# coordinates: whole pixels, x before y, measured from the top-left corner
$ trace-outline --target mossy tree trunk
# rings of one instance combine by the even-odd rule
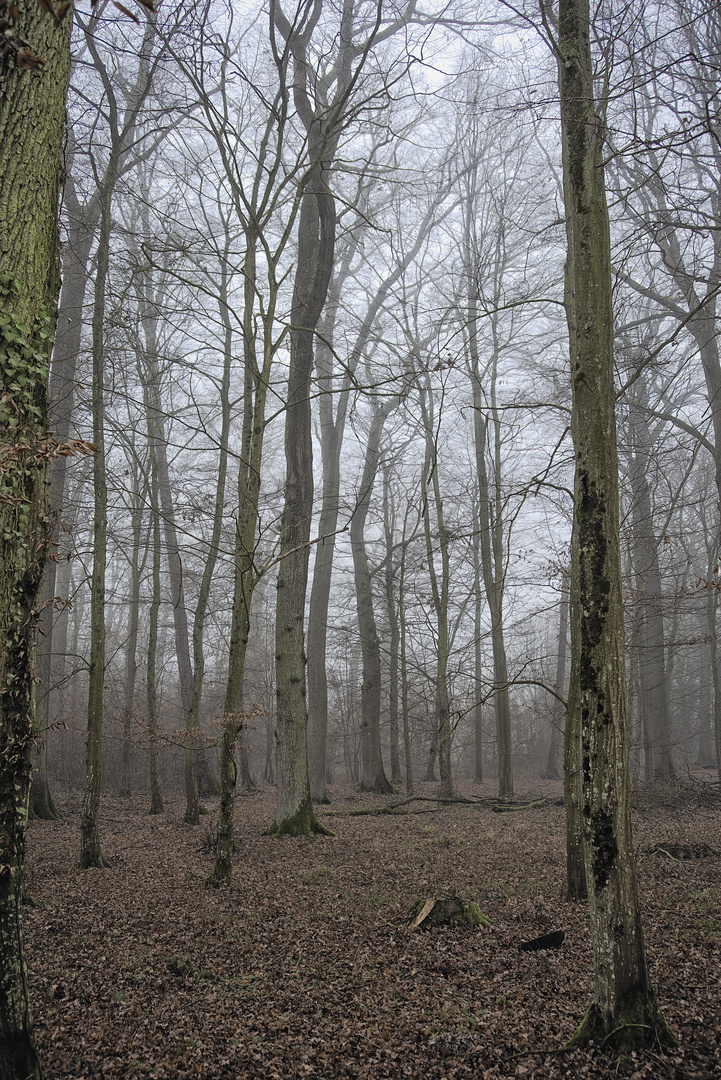
[[[11,54],[7,72],[0,77],[0,638],[0,902],[0,1074],[4,1080],[37,1080],[41,1075],[31,1021],[23,943],[21,902],[32,749],[36,733],[34,711],[34,637],[42,575],[48,551],[47,476],[48,399],[47,388],[52,326],[59,289],[57,209],[69,55],[69,20],[54,31],[51,19],[36,5],[23,3],[17,30],[47,62],[40,72],[18,70]]]
[[[603,124],[595,109],[588,0],[560,0],[558,30],[559,69],[568,260],[567,316],[569,327],[572,391],[572,432],[576,459],[572,553],[571,623],[573,706],[579,719],[581,745],[582,819],[595,971],[591,1008],[571,1043],[583,1044],[592,1039],[620,1049],[649,1044],[667,1033],[650,983],[646,963],[631,835],[625,673],[625,658],[619,530],[618,473],[613,372],[613,327],[610,239],[603,166]]]

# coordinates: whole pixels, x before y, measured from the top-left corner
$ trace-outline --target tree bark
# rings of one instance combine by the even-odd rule
[[[234,815],[237,772],[235,757],[237,739],[242,727],[243,715],[241,705],[246,656],[250,632],[253,595],[261,573],[256,563],[256,549],[267,390],[270,380],[273,355],[272,328],[275,310],[275,291],[270,299],[264,321],[263,358],[260,367],[255,352],[256,243],[258,238],[250,231],[246,236],[244,323],[244,408],[238,479],[238,507],[234,575],[234,586],[228,678],[226,686],[220,765],[220,799],[216,851],[213,879],[231,882],[234,841]],[[246,748],[243,744],[240,749],[242,783],[245,787],[253,785]]]
[[[387,615],[389,627],[389,649],[388,668],[389,690],[389,724],[391,771],[391,785],[399,785],[402,781],[400,758],[399,719],[399,668],[400,634],[398,611],[395,596],[395,585],[396,567],[394,555],[395,520],[395,509],[393,495],[391,488],[390,463],[384,459],[382,475],[383,479],[384,536],[386,553],[385,558],[385,594]]]
[[[24,953],[21,904],[32,751],[36,732],[34,712],[34,639],[42,575],[48,552],[49,524],[47,506],[48,367],[59,288],[57,213],[66,91],[69,72],[70,19],[55,31],[48,16],[36,6],[25,4],[19,29],[46,62],[41,72],[19,71],[11,53],[7,70],[0,78],[0,459],[3,465],[0,534],[3,538],[0,562],[0,687],[0,747],[0,853],[0,1074],[6,1080],[39,1080],[41,1073],[32,1027]]]
[[[93,459],[94,514],[93,519],[93,561],[91,583],[91,624],[85,781],[81,817],[81,841],[80,864],[83,868],[104,867],[98,824],[102,769],[102,744],[105,659],[105,577],[107,554],[107,489],[104,434],[105,322],[105,303],[112,219],[111,210],[117,172],[111,169],[102,192],[92,319],[92,423],[93,441],[97,449]]]
[[[647,972],[631,833],[625,678],[625,654],[619,530],[618,473],[613,372],[613,325],[610,238],[603,165],[603,126],[595,108],[588,0],[560,0],[558,29],[559,69],[568,260],[568,317],[572,388],[572,432],[576,461],[572,547],[571,628],[573,705],[581,733],[582,815],[595,973],[591,1007],[571,1043],[582,1046],[592,1039],[623,1051],[669,1037]]]
[[[448,609],[450,582],[450,568],[448,542],[444,519],[438,470],[430,380],[427,380],[425,391],[421,392],[421,408],[426,446],[423,480],[423,519],[429,575],[437,628],[435,698],[437,741],[441,798],[452,799],[450,704],[448,686],[449,633],[448,626]],[[441,568],[440,586],[436,570],[430,511],[431,493],[434,508]]]
[[[152,539],[151,600],[149,614],[148,643],[146,663],[146,689],[149,754],[149,767],[151,796],[150,815],[163,814],[164,808],[159,776],[158,760],[157,669],[158,621],[161,598],[161,532],[157,468],[154,447],[151,442],[149,446],[150,470],[150,498]]]
[[[354,513],[351,521],[350,536],[353,561],[358,625],[363,661],[363,676],[361,696],[361,790],[390,795],[394,790],[385,773],[382,756],[380,726],[381,702],[381,660],[380,643],[374,612],[372,581],[365,542],[365,528],[372,492],[380,461],[380,444],[383,428],[390,412],[398,404],[394,401],[382,406],[374,406],[368,438],[362,475]]]
[[[51,362],[49,407],[52,431],[59,443],[67,442],[70,435],[77,362],[80,349],[83,309],[87,280],[87,267],[97,215],[86,215],[78,201],[72,179],[67,178],[64,190],[64,200],[69,223],[69,236],[62,253],[62,283],[59,306],[59,314]],[[49,786],[47,767],[47,744],[52,711],[52,701],[57,672],[53,659],[58,650],[54,649],[56,618],[67,624],[67,612],[61,608],[59,615],[55,614],[58,562],[61,553],[56,550],[47,564],[43,578],[40,621],[36,656],[37,696],[36,717],[41,740],[31,792],[33,813],[37,818],[51,820],[59,817]],[[49,504],[55,543],[59,541],[58,522],[63,506],[68,458],[60,454],[50,462]],[[66,599],[61,590],[59,603],[63,604]]]
[[[145,337],[144,350],[145,372],[141,374],[147,419],[148,437],[156,463],[159,505],[162,517],[170,587],[181,706],[186,723],[185,770],[186,803],[185,822],[198,825],[200,812],[198,778],[197,774],[198,738],[197,722],[193,721],[193,674],[190,653],[189,631],[184,588],[182,559],[175,517],[175,507],[171,483],[161,397],[157,339],[157,314],[151,282],[146,280],[145,295],[141,310],[141,318]]]
[[[657,542],[655,535],[648,478],[649,462],[649,430],[642,402],[632,412],[631,424],[633,445],[630,473],[632,496],[632,525],[634,541],[634,569],[638,601],[640,605],[639,674],[643,713],[648,719],[645,768],[647,781],[671,779],[675,772],[672,761],[667,677],[664,650],[663,594]]]
[[[566,711],[562,704],[554,699],[554,705],[551,724],[551,733],[547,763],[544,779],[559,779],[562,775],[561,753],[563,741]],[[555,687],[558,693],[563,695],[565,688],[569,607],[568,591],[562,587],[559,620],[559,635],[556,670]]]
[[[313,470],[310,399],[313,362],[313,337],[325,300],[332,267],[335,232],[335,206],[318,163],[302,197],[298,234],[298,268],[295,279],[291,317],[290,364],[286,412],[285,437],[286,474],[284,507],[281,522],[279,571],[277,584],[276,637],[277,806],[271,833],[297,835],[329,834],[313,812],[307,761],[307,717],[303,623],[307,585],[310,532],[313,504]]]
[[[483,716],[482,693],[482,658],[481,639],[482,627],[481,623],[482,607],[480,550],[480,532],[479,523],[474,519],[473,552],[474,580],[474,689],[475,703],[473,711],[474,733],[474,783],[483,783]]]
[[[132,725],[135,714],[135,695],[137,676],[137,653],[140,606],[142,519],[143,499],[139,490],[138,476],[136,471],[131,498],[131,511],[132,543],[130,563],[130,584],[128,602],[128,628],[126,638],[126,652],[123,721],[123,732],[120,795],[127,797],[132,796]]]

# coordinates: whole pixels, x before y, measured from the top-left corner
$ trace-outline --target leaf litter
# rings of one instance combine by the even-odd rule
[[[80,800],[76,794],[59,799],[63,820],[31,824],[27,859],[25,929],[36,1034],[47,1080],[66,1078],[294,1080],[535,1077],[612,1077],[705,1080],[721,1076],[721,856],[676,860],[650,855],[653,844],[697,844],[721,835],[721,806],[697,801],[685,809],[644,798],[633,819],[648,957],[662,1008],[680,1043],[673,1051],[651,1050],[617,1062],[600,1048],[563,1050],[589,1005],[592,979],[592,957],[586,905],[565,903],[564,811],[553,801],[499,816],[471,784],[458,786],[470,801],[413,813],[328,816],[336,835],[308,841],[264,837],[274,812],[275,789],[238,799],[234,880],[232,886],[208,887],[213,855],[205,831],[182,824],[184,802],[170,799],[163,817],[149,817],[147,797],[103,798],[100,830],[108,870],[77,869]],[[415,899],[453,895],[476,903],[492,923],[487,928],[435,927],[423,934],[408,934],[407,913]],[[380,809],[388,800],[333,787],[333,808]],[[563,946],[519,953],[519,945],[563,928]]]

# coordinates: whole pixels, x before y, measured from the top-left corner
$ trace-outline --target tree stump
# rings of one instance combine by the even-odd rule
[[[408,912],[409,932],[440,926],[465,927],[471,929],[481,926],[490,926],[490,920],[482,913],[478,903],[466,901],[456,895],[436,898],[420,898],[415,901]]]

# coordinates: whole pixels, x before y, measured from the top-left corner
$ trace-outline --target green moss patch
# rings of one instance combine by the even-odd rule
[[[448,896],[436,898],[418,898],[412,905],[407,914],[409,930],[424,929],[441,926],[463,927],[473,929],[482,926],[490,926],[490,921],[482,912],[478,904],[472,901],[467,901],[457,896]]]

